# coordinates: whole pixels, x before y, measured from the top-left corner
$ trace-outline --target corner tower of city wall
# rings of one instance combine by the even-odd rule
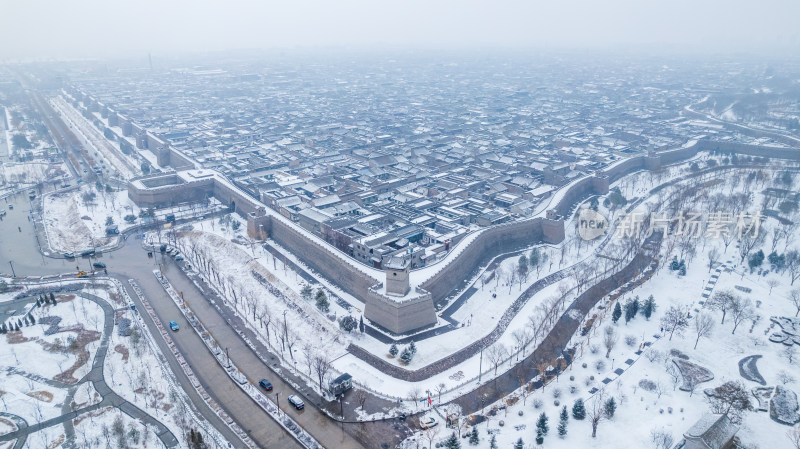
[[[437,324],[437,317],[431,294],[423,289],[417,288],[412,298],[399,300],[379,293],[378,290],[383,284],[377,284],[368,290],[367,300],[365,304],[364,316],[373,323],[379,324],[383,328],[395,334],[404,334]]]

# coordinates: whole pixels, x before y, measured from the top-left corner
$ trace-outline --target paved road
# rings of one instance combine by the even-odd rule
[[[103,398],[101,402],[78,410],[67,413],[55,418],[21,428],[16,431],[0,436],[0,441],[8,441],[20,438],[26,438],[30,434],[52,426],[65,424],[67,437],[71,435],[72,440],[67,440],[64,447],[75,447],[74,434],[72,427],[72,419],[84,413],[105,407],[111,406],[119,409],[138,421],[146,423],[156,429],[155,433],[165,446],[169,448],[178,446],[178,441],[176,437],[166,426],[120,396],[109,387],[104,378],[103,369],[108,349],[108,343],[114,327],[114,309],[106,302],[97,296],[82,292],[79,295],[97,304],[104,310],[104,327],[101,342],[95,354],[90,372],[77,382],[76,386],[86,382],[91,382],[94,388]],[[69,399],[65,402],[70,403]]]
[[[222,347],[226,347],[233,362],[252,382],[265,377],[273,383],[275,389],[271,397],[276,393],[280,394],[280,406],[319,441],[328,447],[347,448],[359,448],[363,446],[345,432],[333,421],[315,407],[308,407],[302,411],[290,410],[285,398],[292,393],[307,397],[305,391],[295,389],[272,372],[270,368],[244,343],[232,326],[242,327],[242,323],[236,318],[222,316],[215,307],[206,300],[204,295],[167,256],[162,264],[166,276],[176,290],[182,292],[192,311]],[[263,446],[272,447],[263,438],[276,437],[276,431],[263,428],[265,419],[276,426],[264,412],[230,380],[195,332],[178,332],[175,336],[182,353],[193,366],[195,372],[204,375],[209,371],[216,371],[230,383],[231,387],[240,392],[242,399],[235,401],[223,398],[229,412],[243,428],[252,432],[249,436]],[[169,320],[176,320],[182,327],[189,328],[189,324],[182,319],[180,311],[168,297],[151,272],[149,278],[137,277],[143,290],[149,299],[163,297],[164,301],[154,300],[150,303],[166,325]],[[278,360],[264,352],[268,360]],[[184,348],[182,344],[193,344],[192,348]],[[126,249],[135,249],[126,245]],[[139,248],[138,253],[145,254]],[[147,271],[152,271],[152,264]]]

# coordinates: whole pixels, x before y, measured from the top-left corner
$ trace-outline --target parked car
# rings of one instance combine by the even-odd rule
[[[81,256],[84,257],[92,256],[95,255],[96,251],[94,249],[91,249],[81,252]]]
[[[297,410],[300,410],[304,408],[304,403],[301,398],[295,395],[289,395],[287,399],[289,403],[293,405]]]
[[[173,321],[171,321],[170,320],[169,325],[172,331],[177,331],[179,330],[179,326],[178,326],[177,322]]]
[[[273,386],[270,382],[265,379],[261,379],[259,382],[259,385],[267,391],[271,391],[273,390]]]
[[[98,269],[104,269],[106,268],[106,264],[98,261],[93,263],[93,266]]]
[[[75,258],[75,253],[73,252],[66,252],[62,254],[65,258],[71,259]]]
[[[184,259],[184,257],[180,254],[178,254],[175,256],[175,260],[178,261],[183,261]]]
[[[14,205],[13,204],[9,204],[8,207],[11,211],[12,210],[14,209]]]
[[[431,428],[437,425],[438,424],[434,417],[429,417],[427,418],[420,418],[420,427],[423,429]]]

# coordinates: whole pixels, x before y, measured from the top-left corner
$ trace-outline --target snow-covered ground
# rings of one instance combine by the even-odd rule
[[[0,308],[6,315],[6,325],[13,325],[30,310],[37,324],[22,326],[20,330],[2,335],[6,343],[0,347],[0,410],[16,415],[32,424],[61,416],[65,410],[79,410],[103,401],[90,381],[77,382],[89,373],[99,347],[105,323],[104,311],[99,305],[76,294],[56,294],[57,305],[46,304],[40,307],[20,306],[11,312],[3,303],[13,300],[10,294],[0,294]],[[109,338],[108,350],[103,368],[105,381],[113,391],[165,425],[181,442],[186,441],[184,433],[190,427],[203,429],[206,440],[225,441],[219,433],[199,417],[143,322],[128,306],[130,302],[111,284],[100,282],[96,288],[82,290],[97,296],[114,307],[114,326]],[[114,437],[112,444],[123,437],[113,427],[120,413],[117,409],[106,407],[80,414],[74,421],[76,442],[84,447],[98,447],[98,441],[105,443],[107,436]],[[161,446],[152,429],[145,429],[141,422],[122,414],[126,443],[118,447],[134,447]],[[56,425],[30,435],[25,447],[60,447],[64,440],[64,426]],[[77,385],[71,396],[67,389]]]
[[[43,219],[49,245],[54,252],[78,252],[84,249],[94,247],[99,248],[115,244],[119,237],[106,235],[106,220],[110,217],[121,232],[134,225],[125,221],[124,216],[131,214],[138,217],[139,209],[128,197],[127,190],[108,192],[93,185],[85,185],[81,187],[47,194],[43,198]]]
[[[797,310],[789,299],[792,291],[800,291],[800,281],[792,285],[788,272],[778,272],[767,263],[752,272],[743,264],[735,240],[726,250],[723,239],[701,238],[693,242],[694,252],[682,253],[687,260],[687,273],[683,276],[665,266],[663,260],[670,260],[668,240],[662,247],[662,266],[654,277],[618,300],[623,304],[637,295],[642,302],[652,294],[658,307],[648,321],[641,313],[626,324],[624,316],[615,324],[610,320],[614,303],[604,298],[589,315],[597,320],[588,336],[573,336],[577,358],[568,370],[545,387],[525,396],[520,391],[486,407],[488,420],[477,425],[481,441],[476,447],[489,448],[490,432],[495,435],[499,448],[510,447],[521,437],[527,447],[534,447],[537,417],[543,412],[549,419],[549,432],[544,440],[545,447],[562,448],[585,447],[618,448],[623,434],[626,447],[654,447],[650,432],[663,430],[679,443],[683,434],[702,416],[710,410],[703,389],[716,387],[727,381],[742,381],[748,390],[762,385],[740,376],[739,362],[747,356],[760,355],[756,364],[768,387],[781,385],[797,393],[800,376],[797,357],[784,344],[769,342],[769,336],[780,329],[769,321],[771,316],[795,316]],[[772,421],[767,412],[747,412],[737,435],[747,447],[790,447],[786,433],[791,427]],[[778,173],[771,171],[765,183],[754,182],[746,187],[742,181],[748,174],[748,169],[723,176],[721,184],[708,184],[700,200],[694,199],[693,210],[704,210],[718,193],[761,192]],[[752,302],[753,318],[745,320],[734,330],[734,320],[729,311],[723,325],[721,312],[701,303],[717,291],[729,290]],[[595,438],[591,438],[592,428],[588,418],[581,421],[573,419],[571,409],[576,399],[584,399],[588,411],[600,395],[607,399],[613,397],[619,407],[612,418],[602,418]],[[675,357],[682,357],[711,371],[714,379],[698,385],[694,392],[681,391],[682,376],[670,374]],[[673,336],[662,330],[662,318],[672,305],[690,316],[686,330]],[[434,442],[445,440],[453,430],[441,428],[437,431],[419,432],[405,443],[411,448],[420,441],[427,445],[429,435]],[[779,226],[776,220],[768,219],[761,224],[766,240],[751,251],[772,252],[771,231]],[[715,324],[712,333],[697,340],[695,325],[698,316],[710,316]],[[559,412],[565,404],[570,412],[565,438],[558,437]],[[795,229],[788,242],[779,239],[776,248],[778,254],[796,247],[800,233]],[[607,358],[604,337],[606,328],[612,328],[618,338]],[[764,202],[763,194],[755,193],[748,208],[755,212]],[[721,254],[713,268],[709,270],[709,254],[714,249]],[[681,254],[681,246],[675,245],[671,254]],[[436,412],[429,412],[439,422],[444,421]],[[461,447],[471,447],[465,439]],[[759,406],[753,396],[752,405]]]

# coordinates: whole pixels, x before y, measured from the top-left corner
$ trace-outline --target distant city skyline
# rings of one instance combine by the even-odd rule
[[[689,0],[659,1],[613,0],[600,1],[530,2],[502,0],[492,2],[460,1],[425,2],[418,0],[392,3],[351,0],[331,2],[309,0],[276,4],[237,0],[222,2],[180,0],[165,2],[150,0],[124,3],[95,0],[79,0],[71,2],[40,1],[28,2],[6,2],[0,15],[0,60],[95,58],[139,58],[148,53],[156,55],[241,49],[352,48],[421,49],[482,48],[627,49],[645,52],[694,52],[767,54],[793,56],[800,47],[800,2],[792,0],[766,0],[759,2],[740,0],[695,2]]]

